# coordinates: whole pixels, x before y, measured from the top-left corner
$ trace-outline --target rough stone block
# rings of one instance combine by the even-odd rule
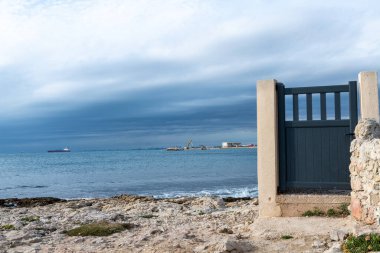
[[[373,224],[379,217],[380,215],[374,213],[380,206],[380,127],[379,123],[372,119],[364,119],[359,121],[359,122],[355,129],[355,134],[357,138],[351,143],[351,157],[350,172],[352,193],[351,194],[351,213],[354,218],[368,224]],[[336,239],[337,234],[331,234],[332,239]]]
[[[358,139],[367,140],[371,140],[371,139],[380,137],[380,126],[378,122],[377,124],[377,121],[373,119],[364,119],[360,120],[355,129],[355,135]]]
[[[351,200],[351,212],[353,217],[358,220],[361,220],[362,216],[362,209],[361,204],[359,199],[355,198]]]
[[[240,241],[229,238],[229,239],[222,241],[220,245],[217,246],[217,252],[224,253],[235,251],[240,253],[251,252],[254,250],[254,246],[250,243],[246,241]]]
[[[363,190],[362,184],[360,178],[354,178],[352,179],[351,180],[351,184],[352,190],[356,191],[360,191]]]
[[[380,201],[380,195],[378,194],[371,194],[369,197],[370,200],[370,204],[373,205],[378,205]]]

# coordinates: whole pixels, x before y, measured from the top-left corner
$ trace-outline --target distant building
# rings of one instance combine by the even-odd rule
[[[222,148],[227,148],[240,147],[241,145],[241,143],[239,142],[222,142]]]

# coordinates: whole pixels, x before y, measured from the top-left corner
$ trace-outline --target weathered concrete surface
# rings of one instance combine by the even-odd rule
[[[355,222],[347,218],[333,218],[311,217],[275,217],[273,218],[259,218],[251,225],[254,237],[261,238],[261,242],[257,242],[256,246],[264,250],[258,252],[324,252],[341,244],[341,241],[338,242],[330,236],[338,229],[346,234],[351,233],[355,228]],[[280,241],[279,239],[286,235],[293,237],[292,239],[288,240],[286,246],[283,244],[284,240]],[[266,244],[266,247],[260,246]],[[270,240],[270,245],[267,244]]]
[[[327,212],[327,210],[332,208],[335,209],[339,208],[343,204],[350,204],[350,195],[330,195],[294,194],[283,194],[277,196],[277,203],[281,206],[282,216],[287,217],[291,217],[302,216],[303,213],[309,210],[314,210],[312,209],[317,208],[322,211]]]
[[[278,179],[278,161],[277,112],[276,80],[261,80],[257,82],[257,111],[258,161],[258,187],[260,206],[260,216],[267,217],[272,217],[281,216],[281,210],[279,206],[276,202]]]
[[[379,123],[379,110],[378,87],[378,83],[377,72],[360,72],[358,76],[360,92],[360,101],[361,115],[363,119],[370,118],[375,119]]]

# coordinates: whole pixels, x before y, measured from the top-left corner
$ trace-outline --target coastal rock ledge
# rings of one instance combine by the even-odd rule
[[[105,199],[62,200],[50,198],[16,199],[0,199],[0,253],[21,252],[166,252],[204,252],[235,253],[256,252],[255,240],[252,236],[251,226],[258,216],[257,198],[224,199],[216,197],[157,199],[149,197],[124,195]]]
[[[0,253],[78,252],[100,252],[183,253],[201,253],[296,252],[323,252],[332,248],[345,236],[339,231],[335,237],[334,230],[351,231],[354,227],[349,218],[301,217],[285,217],[265,219],[258,218],[258,202],[256,198],[226,198],[210,197],[159,199],[149,197],[124,195],[111,198],[61,201],[49,204],[36,200],[11,200],[15,203],[24,203],[25,206],[19,205],[0,206]]]

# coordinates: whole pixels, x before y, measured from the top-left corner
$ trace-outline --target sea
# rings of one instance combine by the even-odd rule
[[[53,197],[68,199],[109,197],[124,194],[151,196],[158,198],[189,196],[251,197],[257,196],[257,149],[223,149],[207,150],[169,151],[163,149],[139,150],[105,151],[87,151],[63,153],[28,153],[0,154],[0,198]]]

